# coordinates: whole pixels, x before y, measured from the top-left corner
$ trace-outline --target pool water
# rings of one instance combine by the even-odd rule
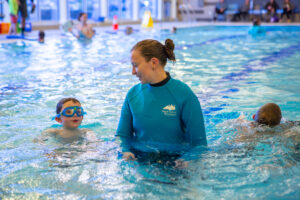
[[[174,35],[168,31],[138,32],[128,37],[123,34],[98,33],[92,41],[78,41],[73,38],[47,36],[45,45],[27,41],[0,45],[0,199],[142,199],[299,199],[300,193],[299,141],[278,134],[249,142],[236,142],[235,119],[243,113],[248,121],[260,106],[268,102],[274,102],[281,106],[284,120],[300,120],[300,27],[294,26],[264,27],[266,34],[254,36],[248,35],[249,26],[206,26],[180,29]],[[132,86],[138,83],[138,79],[131,75],[130,48],[138,41],[147,38],[153,38],[163,42],[167,37],[174,40],[176,48],[175,52],[177,60],[176,65],[168,64],[166,68],[173,78],[181,80],[189,85],[199,98],[204,113],[208,144],[207,150],[203,151],[184,170],[158,163],[124,162],[118,156],[119,147],[114,138],[123,102],[127,92]],[[51,120],[55,113],[56,104],[62,97],[78,97],[87,113],[81,126],[93,130],[99,140],[91,142],[80,140],[65,142],[58,141],[53,138],[46,141],[36,141],[45,129],[58,126],[56,122]],[[300,135],[300,128],[296,126],[289,130]]]

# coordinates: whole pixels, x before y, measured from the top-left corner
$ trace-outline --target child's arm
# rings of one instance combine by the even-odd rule
[[[254,131],[253,131],[255,127],[253,123],[254,122],[248,121],[250,120],[245,119],[245,115],[243,114],[241,114],[238,118],[234,120],[236,129],[237,131],[237,135],[235,139],[233,140],[236,142],[246,142],[250,140],[253,140],[257,137]]]
[[[86,139],[90,141],[97,141],[98,139],[96,136],[95,132],[89,129],[84,129],[85,135],[86,135]]]
[[[89,24],[88,27],[88,38],[92,38],[95,34],[95,30],[93,30],[93,28],[91,24]]]
[[[242,113],[236,120],[237,122],[242,123],[249,122],[249,121],[245,119],[245,115]]]

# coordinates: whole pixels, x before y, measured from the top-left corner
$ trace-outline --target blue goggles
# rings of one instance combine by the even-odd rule
[[[66,117],[73,117],[76,113],[78,117],[80,117],[86,114],[86,112],[84,112],[83,108],[78,106],[74,106],[70,107],[67,107],[60,113],[55,116],[59,118],[62,115]]]

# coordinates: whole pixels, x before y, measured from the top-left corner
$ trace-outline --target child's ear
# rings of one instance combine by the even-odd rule
[[[58,123],[62,123],[62,121],[60,117],[55,117],[55,119]]]

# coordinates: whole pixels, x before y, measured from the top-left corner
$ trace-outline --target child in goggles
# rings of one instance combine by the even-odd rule
[[[78,117],[84,116],[82,115],[86,114],[83,110],[83,108],[78,106],[73,106],[69,107],[64,108],[64,110],[60,113],[55,116],[59,118],[62,116],[69,117],[73,117],[76,113]]]
[[[58,103],[56,107],[56,111],[57,115],[53,118],[59,123],[62,124],[63,128],[54,128],[46,130],[44,133],[52,133],[56,135],[58,135],[63,138],[71,138],[81,136],[85,136],[87,132],[88,134],[93,136],[91,137],[96,140],[96,137],[92,131],[88,129],[82,128],[77,128],[81,125],[83,118],[83,116],[86,114],[81,106],[81,104],[77,99],[73,98],[62,98]]]

